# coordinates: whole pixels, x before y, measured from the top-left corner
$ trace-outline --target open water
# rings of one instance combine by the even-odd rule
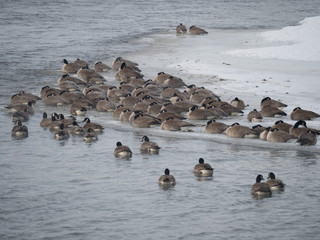
[[[320,233],[320,196],[319,153],[306,148],[282,149],[278,147],[267,148],[234,142],[230,144],[225,141],[211,141],[196,134],[189,137],[182,134],[172,134],[159,131],[137,130],[113,121],[110,114],[89,112],[89,117],[105,125],[105,129],[95,144],[84,143],[81,138],[72,137],[66,141],[53,140],[52,133],[39,127],[42,111],[68,113],[69,108],[48,108],[40,100],[35,107],[36,112],[26,124],[29,129],[29,137],[22,140],[11,139],[12,118],[3,107],[0,112],[0,153],[0,239],[163,239],[317,239]],[[210,29],[276,29],[295,24],[307,17],[320,15],[320,6],[317,1],[187,1],[46,1],[13,1],[2,1],[0,11],[1,26],[0,31],[1,48],[0,61],[0,103],[2,107],[10,102],[10,96],[22,90],[39,95],[41,87],[47,85],[56,86],[56,81],[61,75],[62,59],[85,59],[92,66],[95,61],[104,60],[110,63],[114,58],[124,54],[134,56],[138,50],[148,47],[146,42],[138,44],[132,41],[151,33],[166,33],[182,22],[188,26],[195,25]],[[273,171],[287,184],[285,192],[273,194],[272,198],[256,199],[251,196],[250,189],[255,180],[256,175],[260,173],[266,176],[269,171]],[[194,176],[192,171],[200,156],[215,168],[213,178],[201,179]],[[145,133],[162,147],[158,155],[144,155],[139,152],[140,140]],[[156,181],[167,166],[178,182],[174,188],[167,190],[160,189]],[[113,151],[118,140],[133,149],[133,157],[127,161],[114,158]],[[114,72],[105,76],[110,80]]]

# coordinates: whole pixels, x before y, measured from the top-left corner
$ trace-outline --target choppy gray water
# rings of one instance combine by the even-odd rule
[[[36,113],[27,124],[31,136],[22,140],[11,139],[11,118],[3,108],[0,112],[1,145],[0,178],[0,239],[159,239],[165,237],[169,239],[259,239],[263,238],[280,239],[316,239],[320,233],[319,227],[320,221],[319,154],[306,148],[295,150],[282,150],[278,148],[263,149],[258,147],[219,143],[202,139],[196,136],[191,138],[173,134],[154,134],[149,137],[162,147],[159,155],[144,155],[139,152],[140,140],[145,131],[134,131],[115,123],[101,134],[97,143],[86,144],[80,138],[72,137],[66,141],[55,141],[50,132],[39,127],[42,111],[54,112],[56,108],[48,108],[41,103],[36,103]],[[56,82],[61,73],[61,58],[73,59],[80,57],[92,64],[98,60],[111,59],[124,53],[133,52],[145,45],[130,44],[132,40],[149,33],[170,31],[180,22],[190,25],[194,24],[208,28],[242,29],[277,28],[295,24],[306,17],[320,15],[320,7],[317,1],[236,1],[117,1],[80,1],[3,1],[0,11],[1,22],[0,35],[1,43],[0,68],[1,72],[0,97],[2,106],[10,102],[10,96],[22,90],[38,94],[42,86]],[[250,189],[258,172],[266,176],[269,171],[273,171],[288,184],[284,193],[276,193],[270,198],[256,199],[251,196]],[[193,176],[192,169],[200,156],[215,167],[214,178],[202,180]],[[178,181],[173,189],[165,191],[158,187],[157,180],[167,166]],[[114,159],[113,152],[117,140],[131,147],[134,156],[129,161]],[[112,117],[103,113],[89,112],[89,116],[102,123]],[[57,110],[67,114],[68,107]]]

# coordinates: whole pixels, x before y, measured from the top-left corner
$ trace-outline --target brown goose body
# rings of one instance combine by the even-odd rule
[[[291,134],[280,130],[276,128],[271,128],[267,136],[266,140],[270,142],[287,142],[291,140],[291,139],[295,139],[295,136],[291,135]]]
[[[193,25],[193,27],[192,25],[189,29],[189,34],[194,35],[199,35],[208,34],[208,32],[201,28],[197,27]]]
[[[291,112],[290,117],[293,120],[311,120],[311,119],[320,117],[320,114],[316,113],[312,111],[302,109],[299,107],[297,107]]]
[[[28,137],[28,130],[27,126],[23,125],[22,124],[20,120],[17,120],[14,126],[11,131],[12,137],[20,138],[18,139]]]
[[[282,180],[278,179],[275,178],[275,174],[273,172],[269,172],[268,177],[267,183],[272,191],[283,191],[285,189],[285,185]]]
[[[259,174],[256,178],[256,183],[253,184],[251,188],[251,193],[254,195],[263,197],[266,196],[271,196],[272,194],[272,192],[269,185],[266,183],[261,183],[261,180],[264,180],[263,176]]]
[[[203,158],[199,158],[199,163],[194,166],[194,170],[192,171],[194,172],[196,176],[207,177],[211,177],[213,174],[213,170],[214,170],[209,163],[205,163]]]
[[[171,117],[170,117],[166,119],[162,122],[161,127],[164,130],[171,131],[175,131],[188,130],[192,127],[194,127],[194,125],[193,124],[179,119],[175,119]]]
[[[308,132],[302,133],[298,136],[297,143],[302,146],[307,146],[316,145],[317,141],[317,137],[315,133],[311,130],[306,131]]]
[[[271,99],[270,97],[266,97],[262,99],[260,105],[261,109],[266,106],[268,106],[275,107],[280,109],[288,106],[286,105],[288,104],[285,104],[277,100]]]
[[[212,120],[208,121],[205,127],[205,132],[208,133],[214,134],[218,134],[222,133],[226,131],[226,129],[230,127],[230,125],[225,124],[221,122],[216,122],[215,120]]]
[[[255,109],[251,111],[250,111],[247,116],[247,120],[250,122],[261,122],[263,118],[260,112]]]
[[[290,128],[294,125],[285,122],[281,120],[279,120],[275,122],[272,126],[272,128],[276,128],[282,131],[289,133]]]
[[[299,120],[289,129],[289,133],[296,137],[297,139],[300,135],[300,134],[308,132],[309,130],[313,131],[316,135],[320,135],[320,130],[315,129],[311,128],[308,128],[305,121],[303,120]]]
[[[165,173],[164,175],[160,176],[158,180],[158,184],[164,186],[164,187],[168,187],[176,185],[176,181],[173,175],[170,175],[170,171],[169,169],[165,169],[164,173]]]
[[[132,157],[132,153],[131,149],[127,146],[124,145],[123,146],[121,142],[117,142],[116,144],[116,148],[114,149],[114,153],[115,157],[125,158],[129,158]]]
[[[142,143],[140,147],[140,150],[143,152],[154,153],[158,153],[160,149],[160,148],[157,143],[154,142],[149,140],[150,139],[146,136],[143,136],[142,139]]]
[[[181,23],[176,27],[176,32],[177,34],[186,33],[187,31],[187,30],[186,26]]]
[[[256,138],[258,137],[258,133],[250,128],[246,126],[240,125],[239,123],[235,123],[230,126],[230,127],[226,129],[226,134],[228,137],[235,138]]]

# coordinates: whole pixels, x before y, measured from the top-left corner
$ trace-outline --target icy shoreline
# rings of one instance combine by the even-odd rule
[[[315,21],[320,23],[320,17],[303,20],[300,25],[275,31],[239,30],[208,30],[209,34],[204,36],[176,35],[174,31],[163,34],[150,35],[136,41],[136,44],[147,43],[151,46],[141,51],[133,54],[129,54],[125,57],[139,63],[141,69],[145,76],[145,80],[154,78],[158,72],[163,71],[180,77],[188,84],[194,84],[198,86],[203,86],[213,91],[220,96],[223,101],[229,101],[236,97],[243,99],[247,106],[242,116],[220,120],[227,123],[239,122],[247,126],[256,125],[245,120],[247,113],[255,108],[260,109],[260,100],[267,96],[281,101],[289,105],[283,110],[289,115],[280,119],[291,124],[295,123],[289,116],[293,109],[297,106],[320,113],[320,106],[316,103],[320,101],[318,78],[320,74],[320,46],[313,46],[314,53],[313,57],[317,56],[318,61],[301,60],[300,52],[309,47],[309,38],[319,38],[319,31],[312,32],[309,28],[316,28]],[[197,138],[200,133],[202,139],[211,140],[224,143],[233,143],[251,146],[284,149],[306,149],[291,143],[277,145],[258,140],[246,140],[231,139],[226,136],[208,136],[201,129],[188,135]],[[281,53],[285,54],[288,46],[293,46],[293,42],[297,42],[299,37],[299,44],[294,46],[300,50],[295,52],[300,56],[292,55],[292,59],[281,59]],[[307,126],[320,129],[320,118],[307,122]],[[265,118],[260,124],[264,126],[271,126],[278,118]],[[289,37],[285,38],[287,45],[282,40],[280,46],[279,35],[287,36],[290,31]],[[319,152],[320,148],[318,143],[317,145],[307,149],[312,151]],[[147,129],[149,133],[160,134],[158,129]],[[185,134],[173,134],[166,132],[167,136],[181,137]],[[257,51],[260,55],[251,56],[253,51]],[[301,39],[300,35],[305,31],[306,36]],[[278,37],[271,41],[272,34]],[[276,59],[272,54],[279,54]],[[136,131],[144,132],[140,128]],[[263,52],[269,53],[263,56]]]

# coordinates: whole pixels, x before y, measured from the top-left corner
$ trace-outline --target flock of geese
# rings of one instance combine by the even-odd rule
[[[68,139],[70,134],[81,136],[85,142],[98,141],[98,135],[105,129],[101,124],[92,122],[88,117],[84,117],[90,108],[100,112],[110,112],[114,118],[120,121],[129,123],[136,128],[144,128],[159,127],[166,131],[191,131],[196,125],[195,121],[206,121],[204,131],[209,134],[224,134],[232,138],[257,138],[265,141],[280,142],[296,141],[301,145],[316,145],[320,130],[307,127],[306,121],[320,117],[318,113],[296,107],[290,114],[290,119],[298,121],[292,125],[281,120],[277,120],[273,125],[264,127],[258,124],[250,128],[237,122],[230,125],[224,123],[220,120],[241,114],[247,106],[242,99],[236,97],[229,102],[222,101],[218,95],[206,88],[187,84],[180,78],[164,72],[159,72],[153,79],[145,80],[137,63],[118,56],[113,62],[111,68],[100,61],[96,62],[93,69],[83,60],[78,59],[74,62],[69,62],[63,58],[62,75],[57,82],[58,87],[45,86],[40,89],[40,97],[23,91],[13,95],[10,103],[6,107],[12,115],[15,124],[12,130],[12,136],[16,138],[23,138],[28,136],[28,128],[21,123],[29,120],[29,115],[34,114],[33,105],[40,100],[49,106],[70,106],[70,117],[66,117],[62,114],[54,113],[49,115],[44,111],[40,126],[53,132],[54,138],[60,140]],[[276,118],[288,115],[283,110],[287,105],[277,100],[266,97],[261,100],[260,110],[254,109],[247,114],[247,122],[261,122],[263,118]],[[261,183],[262,176],[258,175],[255,183],[252,187],[252,194],[270,194],[273,187],[271,183],[276,182],[273,172],[269,174],[267,183]],[[194,172],[200,176],[212,176],[213,168],[200,157],[199,162],[195,167]],[[141,151],[152,153],[159,151],[160,147],[154,142],[150,141],[147,136],[143,136],[141,147]],[[127,158],[132,156],[132,152],[129,147],[117,141],[114,156]],[[100,73],[109,71],[116,71],[115,77],[119,82],[119,86],[109,85]],[[167,168],[159,180],[159,184],[175,186],[175,180]],[[189,28],[189,34],[207,34],[206,30],[193,26]],[[177,33],[186,33],[188,29],[181,23],[176,29]],[[83,124],[77,121],[76,116],[83,116]]]

